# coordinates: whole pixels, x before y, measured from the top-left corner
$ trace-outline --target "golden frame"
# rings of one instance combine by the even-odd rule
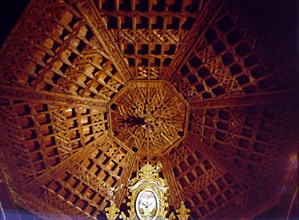
[[[109,207],[105,208],[106,215],[108,219],[116,219],[118,216],[122,219],[128,220],[131,219],[149,220],[162,219],[167,219],[166,217],[168,204],[167,201],[167,195],[166,195],[168,188],[164,179],[160,177],[158,171],[162,166],[159,161],[155,166],[150,165],[152,164],[147,163],[142,167],[138,173],[138,176],[130,180],[129,188],[129,194],[128,198],[129,200],[127,204],[129,208],[128,212],[129,216],[127,217],[122,211],[119,215],[120,210],[116,207],[113,201]],[[139,201],[141,198],[143,192],[148,192],[152,193],[156,202],[155,211],[153,216],[152,212],[154,207],[149,208],[150,204],[145,201],[145,207],[147,210],[142,214],[140,214],[139,208]],[[189,215],[190,210],[185,207],[183,202],[180,207],[176,212],[179,219],[187,219]],[[169,214],[169,219],[174,219],[175,217],[174,213]]]

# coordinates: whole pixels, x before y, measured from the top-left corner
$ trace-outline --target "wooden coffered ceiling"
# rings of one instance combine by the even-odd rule
[[[127,193],[126,187],[144,163],[149,162],[154,165],[158,161],[162,163],[161,177],[165,178],[169,186],[168,201],[171,207],[177,208],[182,200],[191,211],[190,218],[251,218],[277,204],[280,197],[280,190],[288,175],[288,164],[296,143],[298,76],[287,48],[276,31],[269,26],[261,28],[253,25],[250,14],[243,6],[231,1],[205,0],[107,0],[54,1],[32,0],[2,47],[0,61],[0,144],[1,169],[15,204],[43,218],[57,217],[62,218],[104,218],[104,209],[112,200],[125,211]]]

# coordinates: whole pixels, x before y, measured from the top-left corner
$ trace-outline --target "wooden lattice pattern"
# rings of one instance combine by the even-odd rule
[[[63,218],[78,217],[94,219],[103,217],[105,208],[113,199],[117,206],[125,210],[128,181],[136,176],[141,166],[148,162],[154,165],[159,160],[163,167],[158,174],[166,180],[169,187],[168,198],[170,209],[177,209],[183,200],[190,212],[190,219],[206,218],[210,219],[252,217],[276,204],[279,197],[278,189],[282,186],[287,175],[286,169],[295,144],[296,114],[293,98],[299,79],[285,47],[271,29],[259,34],[236,3],[211,0],[155,0],[102,0],[58,1],[32,0],[1,50],[0,65],[0,165],[14,202],[20,206],[44,218],[58,217]]]
[[[147,155],[158,155],[167,152],[178,144],[185,135],[187,128],[189,113],[188,103],[174,90],[164,81],[156,80],[133,80],[128,82],[124,89],[112,99],[109,108],[109,130],[113,138],[128,148],[129,151]]]

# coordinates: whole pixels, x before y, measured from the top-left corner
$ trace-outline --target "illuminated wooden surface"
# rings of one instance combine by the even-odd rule
[[[130,178],[136,176],[143,164],[161,161],[163,169],[160,173],[168,183],[169,190],[168,201],[177,210],[182,200],[190,211],[190,218],[230,218],[253,217],[278,203],[281,189],[287,176],[286,168],[294,147],[297,127],[298,103],[296,97],[299,80],[294,66],[284,45],[271,29],[258,34],[241,9],[233,3],[221,1],[167,1],[132,1],[106,0],[58,1],[54,3],[33,0],[2,48],[0,62],[0,119],[1,145],[0,152],[3,175],[15,203],[37,215],[47,217],[55,216],[65,218],[74,215],[93,219],[101,216],[113,197],[118,208],[124,203]],[[142,136],[134,129],[135,125],[144,132]],[[139,106],[143,113],[135,112],[134,106]],[[151,103],[156,103],[153,111],[149,111]]]

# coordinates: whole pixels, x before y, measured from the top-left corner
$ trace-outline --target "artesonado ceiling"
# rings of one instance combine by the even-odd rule
[[[57,217],[62,218],[80,217],[93,219],[104,217],[104,209],[113,199],[118,207],[123,207],[126,202],[128,181],[136,175],[141,166],[147,162],[154,165],[159,161],[162,165],[160,176],[164,178],[169,186],[168,201],[171,207],[177,208],[182,200],[191,211],[190,219],[237,218],[252,217],[275,205],[279,201],[280,191],[287,177],[290,158],[294,149],[297,124],[295,98],[297,93],[298,77],[288,50],[275,31],[269,27],[261,31],[250,23],[250,12],[246,12],[235,3],[215,0],[184,1],[170,0],[104,0],[58,1],[32,0],[2,48],[0,62],[0,96],[1,168],[14,202],[18,205],[43,218]]]

